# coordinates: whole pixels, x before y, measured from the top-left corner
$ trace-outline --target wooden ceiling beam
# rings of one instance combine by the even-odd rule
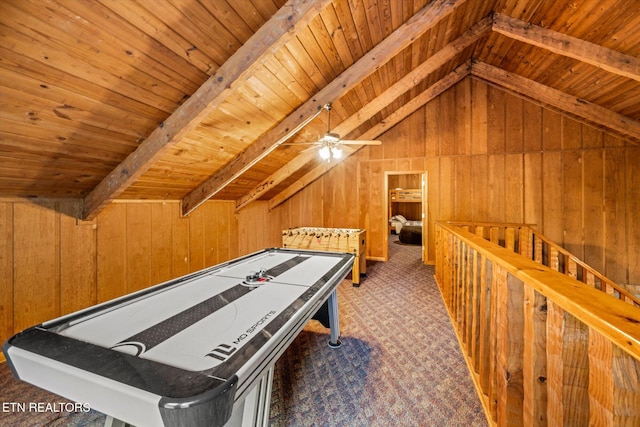
[[[604,127],[612,130],[619,134],[629,137],[636,141],[640,141],[640,122],[634,120],[605,108],[526,78],[482,62],[477,62],[472,65],[472,75],[503,88],[522,95],[558,110],[580,118],[600,127]]]
[[[109,203],[123,192],[151,167],[172,147],[183,137],[202,122],[209,114],[229,97],[235,87],[250,78],[266,59],[288,42],[329,4],[331,0],[290,0],[275,14],[242,46],[201,86],[161,124],[123,161],[84,198],[83,219],[92,219]]]
[[[382,121],[370,129],[361,136],[362,139],[375,139],[413,113],[428,102],[432,100],[456,84],[470,74],[471,67],[470,61],[460,66],[397,110]],[[268,201],[269,211],[278,206],[325,174],[342,161],[364,147],[356,147],[345,146],[343,152],[343,156],[340,160],[329,163],[324,163],[311,171],[274,197]]]
[[[182,214],[187,215],[196,208],[229,184],[275,149],[284,139],[291,129],[298,127],[303,120],[316,113],[325,104],[339,98],[350,90],[362,80],[370,75],[418,38],[452,13],[468,0],[435,0],[424,7],[411,18],[336,78],[300,107],[235,158],[182,199]]]
[[[570,36],[516,19],[506,15],[496,13],[494,16],[493,31],[497,32],[510,38],[548,50],[554,53],[572,58],[600,68],[612,73],[635,80],[640,82],[640,58],[625,54]]]
[[[425,61],[419,66],[393,85],[354,114],[342,122],[335,128],[331,132],[341,135],[346,135],[353,131],[400,96],[417,85],[429,75],[447,63],[463,50],[491,32],[491,18],[487,17],[479,22],[455,40],[444,47]],[[236,210],[240,210],[245,206],[254,201],[283,181],[292,174],[317,157],[317,151],[305,151],[263,181],[242,197],[236,200]]]

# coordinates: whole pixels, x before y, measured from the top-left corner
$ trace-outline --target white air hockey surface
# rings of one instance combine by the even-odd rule
[[[266,253],[240,265],[233,265],[213,272],[189,283],[173,287],[106,312],[78,321],[57,333],[86,342],[136,355],[143,358],[191,371],[203,371],[220,365],[223,361],[207,355],[219,344],[225,344],[240,348],[249,341],[250,336],[258,333],[315,283],[326,272],[339,262],[340,258],[282,253]],[[262,285],[252,287],[243,283],[248,272],[270,269],[294,258],[304,261]],[[216,303],[215,299],[225,292],[239,298],[229,302],[221,301],[224,305],[191,325],[183,317],[195,317],[184,313],[194,306],[194,301],[201,301],[200,308],[204,316]],[[149,343],[137,341],[134,336],[148,330],[149,340],[166,338],[149,349]]]
[[[94,408],[128,422],[139,423],[141,419],[169,425],[192,424],[202,417],[205,425],[217,425],[228,416],[235,398],[229,392],[244,394],[249,388],[278,357],[351,269],[353,255],[282,249],[270,249],[189,275],[31,328],[9,339],[2,348],[17,377],[76,401],[83,396],[108,402],[90,402]],[[268,278],[249,282],[246,276],[262,270]],[[155,412],[147,417],[131,419],[130,412]],[[197,408],[184,413],[184,418],[175,408]],[[126,410],[119,410],[118,399],[123,399]],[[222,418],[215,415],[222,411],[226,412]],[[96,388],[85,392],[86,387]]]

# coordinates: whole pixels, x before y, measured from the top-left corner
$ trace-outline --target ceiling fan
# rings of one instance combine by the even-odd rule
[[[339,134],[330,132],[331,127],[330,118],[331,104],[327,103],[321,108],[327,111],[328,116],[327,123],[327,132],[320,137],[317,141],[311,142],[304,142],[285,144],[283,145],[312,145],[311,150],[319,146],[319,154],[322,159],[327,161],[331,161],[331,159],[340,159],[342,155],[341,145],[381,145],[381,141],[375,140],[342,140]]]

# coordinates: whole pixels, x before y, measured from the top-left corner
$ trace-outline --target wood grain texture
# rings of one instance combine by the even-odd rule
[[[504,276],[496,283],[497,301],[497,326],[498,330],[497,355],[497,373],[499,396],[497,407],[497,424],[502,425],[516,425],[521,423],[523,419],[523,354],[524,323],[523,304],[524,286],[522,282],[509,274],[504,269]]]
[[[237,49],[194,94],[174,111],[164,122],[151,133],[139,147],[110,173],[85,199],[84,218],[92,218],[111,200],[119,195],[133,182],[151,167],[162,155],[191,130],[200,124],[207,115],[226,100],[233,93],[230,89],[237,85],[244,83],[263,62],[265,57],[285,44],[313,18],[328,2],[312,2],[304,0],[292,0],[290,4],[282,8],[271,20],[252,35],[246,44]]]
[[[126,221],[127,208],[126,204],[112,204],[105,209],[96,220],[98,225],[97,234],[97,279],[98,287],[97,292],[98,302],[104,302],[125,294],[127,290],[127,259],[126,242],[127,238]]]
[[[79,221],[75,219],[80,215],[81,205],[78,201],[59,202],[67,205],[59,207],[62,212],[70,212],[75,215],[60,215],[60,294],[61,314],[66,314],[97,304],[96,241],[97,225],[95,221]]]
[[[619,53],[582,40],[577,38],[565,35],[523,22],[501,14],[494,15],[493,30],[512,38],[547,49],[560,54],[571,57],[598,67],[604,68],[613,73],[625,76],[640,82],[640,60],[632,56]]]
[[[524,321],[523,334],[523,419],[529,421],[524,425],[537,426],[547,426],[547,351],[547,298],[525,285],[524,290],[524,307],[523,317]]]
[[[314,97],[303,104],[294,112],[254,143],[215,174],[188,194],[182,199],[183,213],[189,213],[203,201],[208,199],[276,148],[290,129],[296,128],[304,119],[309,117],[325,104],[343,95],[402,50],[408,46],[413,39],[419,37],[449,15],[465,1],[459,0],[446,2],[442,1],[437,1],[426,6],[398,29],[391,34],[350,67],[316,93]]]
[[[14,243],[13,204],[5,202],[0,202],[0,288],[3,290],[0,294],[0,339],[3,343],[11,336],[14,331],[14,284],[13,277],[14,253],[13,249]],[[2,356],[4,361],[4,353]]]
[[[20,203],[13,206],[14,226],[13,237],[14,265],[13,270],[14,284],[13,293],[14,329],[18,331],[60,315],[60,279],[59,268],[60,246],[60,234],[59,215],[56,211],[55,201],[36,204]]]

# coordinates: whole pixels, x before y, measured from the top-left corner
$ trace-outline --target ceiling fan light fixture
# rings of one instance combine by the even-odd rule
[[[324,145],[326,146],[321,147],[319,151],[320,157],[324,160],[329,160],[329,159],[331,156],[331,152],[328,146]]]
[[[331,149],[331,153],[333,158],[338,159],[342,158],[342,150],[336,147],[332,147]]]

